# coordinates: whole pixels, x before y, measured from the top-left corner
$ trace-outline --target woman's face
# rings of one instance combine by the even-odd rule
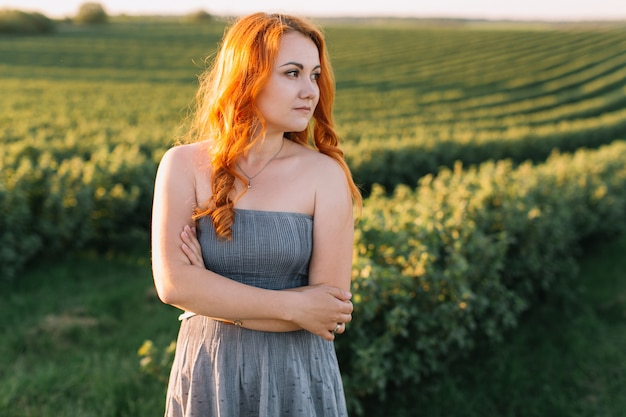
[[[275,64],[268,82],[259,95],[257,102],[258,109],[266,120],[266,134],[290,132],[299,132],[305,130],[311,118],[319,100],[319,88],[317,82],[321,69],[318,49],[312,40],[297,32],[290,32],[283,36]]]

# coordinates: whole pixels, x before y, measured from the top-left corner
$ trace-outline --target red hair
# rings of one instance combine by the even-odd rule
[[[255,136],[259,127],[264,128],[264,119],[255,105],[257,98],[269,79],[278,53],[282,37],[285,33],[298,32],[311,39],[319,51],[321,72],[317,81],[320,93],[319,101],[308,128],[300,132],[286,132],[285,137],[297,143],[313,148],[337,161],[343,169],[349,184],[354,202],[360,207],[362,201],[360,193],[353,180],[342,151],[338,146],[339,139],[334,129],[332,114],[335,91],[335,83],[323,35],[316,27],[300,18],[277,14],[257,13],[238,19],[226,33],[212,66],[199,77],[199,87],[196,97],[196,108],[187,137],[197,140],[210,139],[212,144],[210,152],[212,172],[212,195],[205,208],[195,208],[194,220],[210,214],[218,236],[227,239],[232,237],[231,229],[234,219],[234,204],[237,198],[232,198],[236,178],[244,180],[234,168],[236,160],[255,144],[250,138],[257,140],[264,135]]]

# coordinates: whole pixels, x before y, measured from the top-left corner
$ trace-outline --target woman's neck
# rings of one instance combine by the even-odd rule
[[[242,155],[242,160],[253,164],[257,161],[266,161],[270,158],[274,157],[284,145],[284,139],[282,134],[278,135],[266,136],[263,138],[257,139],[255,144],[249,150],[246,155]]]

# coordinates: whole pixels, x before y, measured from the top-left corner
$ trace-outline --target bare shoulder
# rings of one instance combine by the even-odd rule
[[[333,221],[344,221],[348,224],[352,214],[352,198],[348,179],[340,163],[331,157],[316,150],[299,145],[298,170],[305,178],[305,182],[313,193],[313,212],[316,217],[318,226],[322,227],[327,223],[329,230],[338,227]]]
[[[301,145],[297,145],[300,162],[302,168],[307,170],[311,175],[311,177],[316,179],[319,184],[328,184],[328,182],[337,183],[346,183],[346,178],[344,172],[338,161],[329,156],[318,151]]]
[[[181,179],[187,178],[190,179],[197,177],[202,172],[209,172],[210,163],[207,144],[202,141],[197,143],[187,144],[174,146],[168,149],[164,154],[159,164],[158,172],[157,176],[164,176]]]
[[[196,143],[186,144],[174,146],[168,149],[162,157],[161,164],[173,164],[177,166],[181,165],[189,167],[191,165],[205,164],[208,160],[208,146],[207,142],[198,142]]]
[[[207,145],[200,142],[186,145],[177,145],[167,150],[160,161],[155,180],[154,213],[167,213],[185,221],[190,218],[193,208],[197,206],[199,202],[208,199],[210,187],[206,185],[211,173],[205,168],[210,166]]]

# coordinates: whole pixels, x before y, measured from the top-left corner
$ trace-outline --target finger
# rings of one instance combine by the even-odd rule
[[[196,258],[201,259],[201,248],[195,236],[191,234],[191,230],[187,225],[181,234],[181,238],[188,248],[192,250]]]
[[[341,334],[345,329],[345,327],[344,323],[339,322],[337,323],[336,323],[332,331],[333,334]]]
[[[181,236],[184,240],[185,242],[191,246],[195,246],[192,244],[194,243],[195,235],[189,227],[190,226],[185,226],[181,234]]]
[[[198,245],[197,247],[193,242],[191,243],[187,243],[187,244],[193,252],[195,257],[199,260],[202,260],[202,254],[201,249]]]
[[[346,323],[351,322],[352,320],[352,314],[346,314],[342,316],[341,322]]]
[[[193,247],[197,252],[197,253],[201,253],[201,247],[198,239],[197,238],[197,234],[195,226],[193,227],[186,226],[189,237],[190,242],[192,243]]]
[[[193,252],[189,247],[187,244],[183,243],[181,246],[181,248],[183,252],[187,257],[189,261],[192,265],[195,265],[195,262],[197,262],[196,258]]]
[[[317,334],[324,339],[329,341],[333,341],[335,338],[335,334],[332,332],[334,331],[322,331],[324,332]]]
[[[197,252],[199,255],[201,252],[201,248],[200,244],[195,235],[193,235],[191,241],[192,239],[192,241],[194,248]]]
[[[185,254],[192,265],[200,267],[204,267],[204,266],[203,262],[187,244],[183,243],[181,247],[184,253]]]
[[[328,287],[328,293],[338,299],[342,301],[349,301],[353,295],[349,292],[336,287]]]
[[[353,304],[349,301],[344,301],[337,305],[337,312],[342,315],[348,315],[352,313],[354,309]],[[338,322],[341,320],[337,320]]]

